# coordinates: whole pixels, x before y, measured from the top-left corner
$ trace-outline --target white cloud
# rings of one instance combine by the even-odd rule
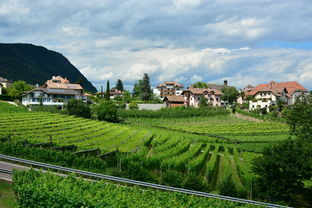
[[[88,1],[78,0],[71,4],[65,1],[0,0],[0,40],[4,42],[27,42],[45,46],[50,49],[58,51],[65,55],[88,78],[96,85],[108,79],[116,80],[121,77],[127,85],[133,84],[135,80],[141,78],[143,73],[149,73],[153,84],[168,80],[182,81],[186,86],[196,79],[201,79],[207,82],[221,82],[224,77],[228,77],[230,82],[240,87],[246,84],[255,84],[274,79],[278,81],[289,80],[298,80],[307,87],[312,88],[311,77],[311,50],[312,30],[310,26],[312,22],[312,1],[308,0],[287,1],[279,0],[270,1],[226,0],[207,1],[195,0],[177,0],[123,1],[119,0],[111,1],[92,0]],[[305,42],[311,45],[306,50],[287,48],[282,44],[272,47],[276,41],[297,44]]]

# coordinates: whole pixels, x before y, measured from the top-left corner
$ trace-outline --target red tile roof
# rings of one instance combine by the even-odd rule
[[[245,93],[246,97],[248,95],[254,95],[259,92],[271,92],[279,96],[283,90],[286,90],[288,96],[292,96],[293,93],[298,90],[301,91],[307,91],[307,89],[305,88],[297,82],[296,81],[284,82],[277,83],[274,81],[269,82],[271,83],[265,84],[260,84],[251,90]]]
[[[208,92],[208,94],[213,94],[220,95],[224,94],[222,92],[216,89],[212,89],[200,88],[190,88],[187,90],[184,91],[188,91],[194,94],[197,94],[202,95],[206,92]]]

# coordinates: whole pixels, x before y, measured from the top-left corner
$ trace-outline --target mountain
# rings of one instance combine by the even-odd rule
[[[4,44],[0,43],[0,77],[15,81],[18,80],[23,80],[31,84],[44,84],[46,80],[51,79],[52,76],[57,76],[59,75],[68,78],[73,84],[80,80],[80,83],[86,91],[92,92],[96,92],[96,89],[77,68],[70,63],[68,59],[61,54],[57,52],[49,50],[41,46],[37,46],[30,44],[22,44],[18,43],[8,44]]]

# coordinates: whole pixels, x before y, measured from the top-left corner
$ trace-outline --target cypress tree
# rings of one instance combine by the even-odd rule
[[[122,81],[119,79],[118,78],[116,85],[116,89],[122,91],[124,91],[124,89]]]
[[[144,73],[144,74],[141,87],[141,96],[142,100],[146,101],[151,99],[152,97],[152,90],[150,85],[150,81],[149,77],[147,73]]]
[[[110,89],[109,80],[107,80],[107,86],[106,90],[105,97],[106,100],[110,100]]]

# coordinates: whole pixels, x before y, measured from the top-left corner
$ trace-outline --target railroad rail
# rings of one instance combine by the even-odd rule
[[[119,183],[128,184],[144,187],[161,190],[181,193],[198,196],[209,198],[220,199],[235,202],[247,204],[251,204],[261,206],[271,207],[286,208],[286,206],[256,201],[238,198],[209,193],[196,191],[173,187],[156,184],[145,182],[139,181],[123,178],[112,176],[96,173],[75,169],[39,162],[23,159],[5,155],[0,154],[0,159],[13,162],[21,163],[26,165],[35,166],[41,168],[68,173],[74,173],[84,177],[90,177],[96,179],[102,179]],[[6,172],[12,174],[12,171],[8,170],[1,170]]]

